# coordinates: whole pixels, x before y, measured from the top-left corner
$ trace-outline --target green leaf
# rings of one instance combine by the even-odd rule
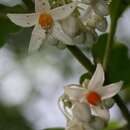
[[[125,2],[123,1],[125,0],[112,0],[112,3],[110,5],[110,12],[112,23],[116,22],[119,17],[120,17],[123,12],[128,6],[129,5]]]
[[[33,11],[34,13],[35,7],[34,2],[31,0],[23,0],[23,1],[28,8],[31,13]]]
[[[0,130],[34,130],[31,128],[31,124],[28,122],[27,121],[21,114],[19,110],[15,107],[7,107],[0,104]]]
[[[3,17],[1,18],[0,19],[0,47],[2,47],[6,41],[8,37],[9,34],[14,33],[15,33],[21,29],[21,28],[12,23],[9,19]]]
[[[24,13],[26,11],[24,7],[20,5],[17,5],[12,7],[8,7],[4,5],[1,5],[0,3],[0,14],[5,14],[6,16],[6,13]]]
[[[108,60],[108,66],[106,74],[107,80],[110,82],[116,82],[121,80],[124,81],[124,86],[129,86],[130,84],[130,58],[128,56],[128,50],[127,46],[121,43],[114,43],[113,48],[112,46],[111,56]],[[103,58],[106,46],[107,40],[107,34],[105,34],[101,36],[100,37],[97,42],[97,43],[94,44],[92,50],[93,54],[95,58],[95,62],[99,62],[101,63],[103,62]]]
[[[91,79],[91,77],[90,73],[84,73],[82,76],[81,74],[80,81],[79,81],[81,85],[85,80],[85,79],[89,79],[87,80]]]

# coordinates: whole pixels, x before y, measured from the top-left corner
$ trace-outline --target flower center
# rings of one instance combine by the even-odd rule
[[[53,24],[53,19],[51,15],[47,13],[42,13],[39,18],[39,24],[40,24],[42,28],[46,29],[50,28]]]
[[[86,98],[89,104],[90,103],[92,105],[96,105],[101,102],[101,97],[97,92],[93,91],[88,94],[86,94]]]

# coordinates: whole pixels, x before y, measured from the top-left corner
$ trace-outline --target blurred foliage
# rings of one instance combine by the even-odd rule
[[[0,40],[0,47],[2,47],[6,42],[8,38],[9,34],[12,34],[17,32],[20,31],[21,27],[18,26],[13,23],[6,17],[6,13],[21,13],[25,12],[25,9],[20,5],[15,6],[13,7],[9,7],[2,5],[0,5],[0,37],[1,35]]]
[[[4,14],[6,15],[6,13],[21,13],[25,12],[25,8],[23,6],[19,5],[17,5],[13,7],[8,7],[4,5],[1,5],[0,3],[0,13],[1,15]]]
[[[119,128],[120,127],[118,123],[116,122],[110,122],[106,128],[102,130],[115,130]]]
[[[1,47],[5,44],[7,39],[9,35],[9,34],[14,33],[15,33],[21,29],[21,28],[12,23],[9,19],[5,18],[0,18],[0,37],[1,35],[0,40],[0,47]]]
[[[17,110],[19,109],[12,107],[8,107],[1,105],[0,106],[0,130],[32,130],[31,126],[32,125],[28,123],[30,122],[27,122],[25,118],[19,113],[21,112]]]
[[[35,7],[35,6],[33,2],[31,1],[33,0],[23,0],[24,4],[27,6],[29,11],[32,12],[33,11],[34,13]]]
[[[128,56],[128,50],[127,46],[121,43],[115,43],[112,49],[111,54],[112,52],[112,57],[110,57],[108,64],[108,69],[106,73],[107,79],[110,82],[116,82],[122,80],[124,81],[124,85],[127,86],[129,86],[130,84],[130,60]],[[92,49],[94,57],[95,57],[96,62],[100,62],[102,63],[107,41],[107,34],[105,34],[101,36],[100,37],[97,42],[97,43],[93,45],[93,49]]]
[[[30,39],[32,28],[26,28],[22,29],[18,32],[14,34],[10,34],[8,40],[7,41],[10,49],[14,50],[12,51],[16,53],[19,58],[19,56],[23,56],[27,55],[29,43],[30,41]]]
[[[47,129],[43,129],[46,130],[64,130],[64,128],[49,128]]]

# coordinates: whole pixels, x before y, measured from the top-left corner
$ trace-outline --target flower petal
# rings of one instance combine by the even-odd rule
[[[107,25],[107,21],[106,18],[102,17],[101,20],[96,23],[96,27],[99,31],[104,32],[106,31],[108,23]]]
[[[70,100],[79,101],[83,98],[84,93],[85,89],[80,87],[81,86],[75,85],[68,85],[70,86],[66,86],[64,89],[64,93],[69,96]]]
[[[7,15],[11,21],[17,25],[24,27],[30,27],[35,25],[37,20],[37,14],[35,13],[31,13],[33,14],[7,14]]]
[[[93,75],[90,81],[89,80],[88,89],[93,90],[94,90],[102,86],[104,82],[104,72],[101,64],[97,64],[97,66],[96,70]]]
[[[82,2],[86,4],[89,4],[93,1],[91,0],[82,0]]]
[[[67,123],[67,128],[66,126],[65,130],[83,130],[83,123],[79,122],[76,120],[68,120]],[[90,129],[89,128],[89,130],[90,130]]]
[[[82,103],[76,102],[78,103],[75,103],[72,109],[73,117],[74,118],[75,118],[80,121],[83,122],[87,122],[91,120],[91,112],[90,107],[86,104],[88,103]]]
[[[54,9],[51,10],[51,14],[55,20],[60,20],[64,19],[70,15],[74,10],[75,9],[77,4],[75,3],[77,2],[72,2],[72,3],[64,5],[65,6],[58,7]]]
[[[123,83],[121,80],[120,82],[114,83],[103,87],[98,90],[98,92],[102,97],[102,99],[107,99],[112,97],[116,95],[120,90],[123,84]]]
[[[100,118],[101,117],[94,116],[90,122],[89,123],[92,128],[94,128],[94,130],[100,130],[104,129],[107,124],[106,120],[105,122],[104,119]]]
[[[50,6],[48,0],[35,0],[35,11],[38,12],[46,11],[50,10]]]
[[[40,48],[41,45],[46,36],[45,31],[46,30],[43,30],[40,26],[36,26],[33,31],[32,34],[29,47],[29,53],[33,52]]]
[[[74,44],[71,38],[66,34],[64,32],[62,29],[61,25],[57,22],[55,22],[55,24],[53,28],[52,35],[52,36],[58,40],[63,42],[65,44],[70,45],[74,45]]]
[[[102,0],[98,0],[98,2],[96,2],[93,6],[93,8],[96,13],[97,14],[101,16],[105,16],[109,14],[109,11],[108,6],[106,1]]]
[[[102,106],[92,106],[91,108],[94,113],[94,115],[100,117],[106,121],[109,121],[110,117],[110,113],[108,109],[102,108],[100,107]]]

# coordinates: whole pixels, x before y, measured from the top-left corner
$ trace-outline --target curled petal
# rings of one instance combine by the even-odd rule
[[[54,38],[64,43],[65,44],[70,45],[74,45],[74,44],[72,40],[62,29],[61,25],[57,22],[55,22],[55,24],[53,28],[52,35]]]
[[[84,94],[84,90],[86,89],[79,87],[81,86],[75,85],[68,85],[70,86],[66,86],[64,89],[64,93],[69,96],[70,100],[79,101],[81,100]]]
[[[46,36],[45,31],[46,30],[43,30],[40,26],[36,26],[33,31],[32,34],[29,46],[29,53],[33,52],[39,49],[42,43]]]
[[[30,27],[35,25],[37,20],[37,16],[39,16],[35,13],[31,13],[33,14],[7,14],[7,15],[11,21],[17,25],[24,27]]]
[[[119,93],[120,90],[123,84],[123,83],[121,80],[120,82],[114,83],[103,87],[98,90],[99,94],[101,95],[102,99],[106,99],[110,98],[114,96],[118,93]]]
[[[88,89],[93,90],[98,89],[96,88],[101,88],[102,84],[103,86],[104,80],[104,72],[101,64],[97,64],[97,66],[96,70],[93,75],[90,81],[89,80]]]
[[[105,120],[106,122],[109,121],[110,117],[110,114],[108,109],[103,108],[100,106],[93,106],[91,107],[93,112],[94,112],[94,115],[99,117]]]
[[[90,121],[91,117],[91,112],[90,107],[86,104],[88,103],[82,103],[76,102],[78,103],[75,103],[72,110],[73,116],[73,118],[75,118],[80,121],[82,122],[86,122]]]
[[[64,5],[65,6],[58,7],[54,9],[51,10],[51,14],[55,20],[61,20],[66,18],[73,12],[76,7],[77,3],[76,5],[76,2],[72,2],[72,3]]]
[[[46,11],[50,10],[50,6],[48,0],[35,0],[35,11],[37,12]]]
[[[96,13],[97,14],[101,16],[105,16],[109,14],[109,10],[108,7],[107,2],[106,2],[103,0],[98,0],[98,2],[96,2],[93,6],[93,8]]]
[[[77,33],[78,35],[79,30],[79,26],[78,19],[77,18],[73,16],[70,16],[65,19],[61,21],[61,25],[65,33],[66,33],[70,36],[72,37],[76,36]]]

